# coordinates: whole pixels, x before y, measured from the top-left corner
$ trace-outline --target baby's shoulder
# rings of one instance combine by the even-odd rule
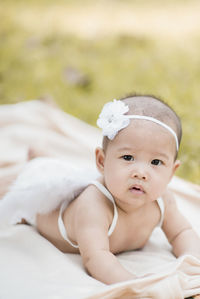
[[[162,196],[162,197],[164,204],[165,209],[164,216],[165,216],[164,218],[172,219],[173,216],[179,213],[179,211],[176,202],[174,194],[171,190],[167,189],[166,190]]]
[[[113,210],[113,205],[103,193],[96,188],[97,187],[91,184],[83,190],[83,191],[76,199],[76,206],[77,206],[82,209],[91,209],[94,213],[96,212],[105,211],[103,212],[108,211],[108,212]]]
[[[166,189],[162,196],[162,199],[164,203],[165,207],[166,208],[170,207],[174,205],[176,205],[176,203],[174,195],[172,191],[168,189]]]
[[[106,228],[107,229],[110,225],[112,221],[113,215],[113,210],[112,203],[110,203],[106,197],[93,185],[89,185],[74,201],[73,206],[73,213],[76,219],[79,219],[80,224],[81,223],[86,223],[84,222],[95,224],[99,224],[99,223],[103,224]]]

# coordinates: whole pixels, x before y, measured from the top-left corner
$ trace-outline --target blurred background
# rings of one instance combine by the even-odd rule
[[[175,109],[182,119],[183,127],[183,139],[179,157],[183,163],[177,174],[181,177],[196,183],[200,183],[200,36],[200,1],[190,0],[93,0],[1,0],[0,9],[0,104],[9,104],[36,99],[54,100],[61,109],[91,124],[96,126],[96,119],[104,102],[132,93],[143,93],[154,94],[164,99]]]

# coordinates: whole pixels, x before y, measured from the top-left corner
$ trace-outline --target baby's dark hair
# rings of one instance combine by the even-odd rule
[[[181,141],[182,135],[182,128],[181,121],[179,117],[173,109],[164,101],[156,96],[152,95],[144,94],[145,95],[139,94],[130,94],[130,95],[120,98],[119,100],[123,101],[129,108],[129,110],[127,114],[139,115],[148,116],[152,117],[166,124],[172,128],[176,133],[178,138],[179,146]],[[106,136],[103,139],[103,149],[106,150],[109,140]],[[176,152],[176,156],[177,158],[177,154]]]

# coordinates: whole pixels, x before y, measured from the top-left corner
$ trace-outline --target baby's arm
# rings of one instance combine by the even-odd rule
[[[115,255],[110,252],[108,234],[109,225],[110,225],[109,221],[108,212],[104,204],[95,200],[92,204],[88,204],[88,202],[79,205],[76,211],[75,231],[76,239],[78,243],[84,266],[90,275],[106,284],[110,284],[133,279],[136,277],[123,268],[123,267],[118,260]]]
[[[191,225],[186,219],[179,211],[172,193],[167,191],[164,197],[166,209],[165,210],[165,215],[163,225],[163,230],[172,246],[173,252],[176,257],[186,254],[190,254],[196,257],[200,258],[200,238],[194,230]]]

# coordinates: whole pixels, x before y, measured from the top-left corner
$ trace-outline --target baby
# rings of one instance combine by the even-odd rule
[[[96,165],[100,175],[97,181],[92,181],[72,202],[65,201],[56,209],[46,214],[37,214],[36,226],[38,231],[61,251],[71,253],[80,253],[85,268],[91,276],[107,284],[111,284],[136,278],[133,274],[127,271],[119,262],[115,254],[125,251],[140,249],[144,247],[156,227],[161,227],[172,247],[173,252],[176,257],[186,254],[191,254],[200,258],[200,239],[189,223],[179,211],[172,193],[167,190],[167,186],[180,163],[177,158],[182,132],[180,119],[170,107],[159,99],[152,96],[130,96],[123,99],[107,103],[104,107],[97,122],[98,126],[103,130],[103,146],[96,149]]]
[[[80,253],[86,270],[95,278],[107,284],[115,283],[136,278],[123,267],[114,255],[123,251],[140,249],[144,247],[155,227],[160,226],[171,244],[176,257],[185,254],[200,256],[200,239],[187,221],[179,211],[172,194],[167,190],[167,186],[180,163],[177,159],[177,155],[181,139],[182,132],[180,119],[170,107],[159,99],[149,96],[131,96],[120,100],[107,103],[104,107],[97,122],[98,126],[103,129],[103,148],[96,148],[96,165],[101,175],[97,181],[93,181],[82,193],[69,204],[63,203],[60,208],[46,215],[38,214],[37,219],[37,230],[63,252]]]

